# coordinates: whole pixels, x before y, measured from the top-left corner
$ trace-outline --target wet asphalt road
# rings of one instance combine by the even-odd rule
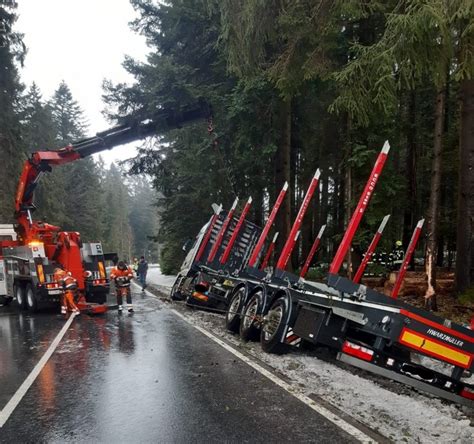
[[[75,319],[56,351],[0,432],[0,442],[100,442],[129,443],[144,442],[173,443],[256,442],[260,443],[297,442],[351,442],[351,438],[335,426],[176,316],[154,298],[135,293],[136,314],[119,316],[114,310],[101,317],[81,316]],[[0,307],[0,404],[2,408],[15,392],[60,330],[65,320],[53,311],[32,316]]]

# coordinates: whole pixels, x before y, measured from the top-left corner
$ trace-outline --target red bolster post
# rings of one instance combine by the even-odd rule
[[[223,239],[226,231],[229,224],[232,219],[236,207],[238,202],[238,198],[236,198],[224,221],[220,230],[217,236],[214,244],[209,254],[207,261],[212,262],[215,257]]]
[[[312,260],[319,246],[321,239],[327,225],[323,225],[320,230],[313,244],[305,262],[304,265],[301,270],[300,274],[300,278],[304,278],[306,275],[309,269]]]
[[[424,222],[424,219],[419,220],[415,229],[413,233],[402,264],[397,277],[396,281],[392,290],[391,297],[396,299],[398,297],[399,291],[407,270],[409,264],[416,248],[417,243],[419,239]]]
[[[367,265],[371,258],[376,248],[381,237],[385,227],[391,215],[386,215],[383,219],[367,250],[363,259],[353,279],[354,283],[359,283],[362,277]]]
[[[277,238],[278,238],[279,232],[275,233],[274,237],[271,243],[270,244],[264,259],[261,265],[260,270],[262,270],[263,271],[267,266],[270,259],[271,255],[275,248]]]
[[[245,219],[249,211],[252,201],[252,197],[250,197],[245,205],[241,215],[236,226],[227,246],[219,262],[223,265],[227,262],[228,259],[233,246]]]
[[[260,236],[249,260],[249,267],[255,267],[260,253],[264,245],[267,236],[270,230],[276,216],[285,196],[288,189],[288,184],[289,183],[285,182],[276,201],[267,221],[263,230]]]
[[[213,215],[209,224],[209,226],[205,235],[202,241],[195,259],[195,262],[198,262],[201,258],[209,241],[212,234],[212,231],[218,219],[219,215],[222,210],[222,205],[220,205],[215,211],[214,215]]]
[[[367,183],[361,196],[358,204],[352,216],[343,238],[340,244],[332,262],[329,271],[332,274],[337,274],[339,271],[355,234],[375,188],[377,182],[383,169],[390,147],[388,141],[386,141],[376,161]]]
[[[317,169],[312,179],[302,203],[287,240],[284,246],[277,263],[276,266],[277,269],[284,271],[287,265],[289,259],[294,248],[298,236],[297,234],[300,228],[303,219],[318,183],[320,175],[320,171],[321,170]]]

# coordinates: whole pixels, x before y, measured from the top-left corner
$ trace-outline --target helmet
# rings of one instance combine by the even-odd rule
[[[118,268],[118,269],[122,270],[126,270],[127,266],[126,268],[126,265],[124,261],[119,261],[117,266]]]
[[[398,240],[395,242],[395,244],[397,247],[401,247],[402,245],[402,241]]]

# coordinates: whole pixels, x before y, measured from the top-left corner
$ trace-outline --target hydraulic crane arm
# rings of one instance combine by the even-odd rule
[[[40,151],[33,153],[25,163],[21,174],[15,198],[15,216],[21,228],[23,238],[28,235],[29,229],[33,224],[31,213],[35,208],[33,204],[34,192],[41,176],[45,172],[50,172],[53,166],[69,163],[112,148],[174,128],[178,128],[182,125],[198,119],[209,117],[210,111],[208,105],[201,103],[197,106],[179,113],[164,109],[152,118],[129,124],[120,125],[99,133],[92,137],[80,140],[60,149],[51,151]]]

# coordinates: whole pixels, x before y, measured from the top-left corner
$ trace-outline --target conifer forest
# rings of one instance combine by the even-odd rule
[[[299,270],[322,224],[328,225],[311,271],[313,278],[324,276],[380,149],[388,139],[391,153],[347,261],[346,273],[353,274],[384,215],[391,215],[378,249],[389,253],[398,240],[406,249],[418,220],[426,219],[411,268],[422,273],[423,288],[419,303],[437,310],[438,276],[453,276],[447,299],[454,305],[474,304],[474,2],[470,0],[165,0],[130,0],[138,16],[129,25],[146,39],[149,54],[143,62],[130,55],[122,63],[134,80],[125,84],[103,79],[103,108],[112,126],[131,119],[143,119],[165,106],[179,110],[200,100],[212,107],[212,121],[203,120],[144,140],[135,158],[109,166],[91,158],[58,168],[43,178],[37,193],[36,216],[69,230],[79,231],[85,240],[102,240],[106,249],[127,258],[160,247],[159,261],[164,274],[176,274],[184,257],[183,244],[193,238],[210,216],[213,202],[229,208],[237,195],[240,199],[239,211],[249,195],[254,199],[248,218],[262,227],[283,184],[288,181],[290,192],[281,209],[274,230],[280,232],[275,252],[280,252],[316,168],[322,170],[319,185],[302,225],[301,235],[288,267]],[[60,83],[52,97],[45,97],[37,85],[22,83],[22,62],[28,55],[21,33],[15,28],[16,10],[0,5],[0,22],[5,25],[0,55],[0,223],[12,222],[15,191],[23,162],[34,150],[59,148],[89,134],[81,108],[66,83]]]

